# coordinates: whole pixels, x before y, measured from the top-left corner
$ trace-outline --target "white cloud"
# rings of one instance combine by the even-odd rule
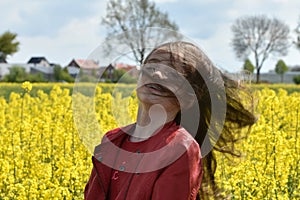
[[[95,2],[87,4],[85,9],[82,9],[84,13],[74,13],[74,15],[69,14],[69,17],[65,17],[68,7],[64,8],[64,12],[59,13],[60,16],[56,16],[56,20],[49,20],[48,22],[38,21],[41,19],[31,19],[37,14],[32,14],[32,16],[26,15],[28,6],[33,5],[28,3],[27,8],[23,9],[18,6],[14,7],[10,4],[6,4],[8,12],[13,11],[16,19],[12,20],[14,18],[9,18],[6,22],[12,26],[16,24],[17,18],[19,20],[18,24],[28,24],[28,27],[24,27],[18,31],[10,29],[12,32],[16,32],[18,35],[17,40],[20,41],[20,51],[8,58],[8,62],[27,62],[31,56],[45,56],[50,62],[54,62],[65,66],[72,58],[86,58],[91,51],[96,48],[103,36],[103,31],[101,32],[100,22],[102,13],[105,11],[105,1],[95,1]],[[37,13],[44,12],[44,15],[48,16],[51,9],[46,5],[53,1],[45,1],[44,5],[33,6],[33,11]],[[19,19],[20,17],[15,16],[21,16],[17,13],[24,13],[22,14],[28,18],[23,19]],[[39,30],[42,24],[48,26],[43,30]],[[64,24],[58,21],[64,21]],[[3,22],[0,22],[0,28],[1,26]],[[36,11],[39,7],[40,11]],[[78,5],[80,10],[80,5]],[[43,18],[44,16],[39,17]]]
[[[88,1],[72,0],[61,1],[55,0],[43,0],[45,1],[29,0],[20,1],[14,0],[1,0],[0,3],[1,10],[0,15],[1,19],[6,19],[0,21],[0,33],[9,30],[18,34],[18,40],[21,42],[20,51],[11,57],[8,61],[14,61],[23,62],[28,60],[31,56],[40,55],[47,57],[49,61],[58,63],[65,65],[74,57],[86,58],[100,43],[105,36],[103,27],[100,24],[101,17],[105,15],[106,3],[108,0],[103,1],[97,0]],[[228,0],[221,1],[217,0],[154,0],[159,8],[169,13],[169,17],[178,24],[181,32],[188,37],[198,42],[203,50],[210,56],[214,63],[224,68],[228,68],[235,71],[241,67],[242,62],[237,60],[229,44],[232,37],[230,27],[238,17],[245,15],[260,14],[265,14],[276,17],[286,22],[291,29],[295,29],[300,16],[299,7],[300,9],[300,0],[238,0],[240,1]],[[299,64],[299,51],[291,48],[289,55],[283,58],[286,63],[292,65]],[[270,58],[265,69],[271,68],[278,58]]]
[[[22,14],[31,13],[29,12],[34,12],[38,7],[37,3],[30,2],[32,3],[28,4],[23,1],[9,0],[8,0],[2,0],[4,1],[0,1],[0,7],[2,8],[0,14],[1,19],[0,24],[0,30],[13,29],[12,32],[14,32],[17,27],[18,26],[22,25],[23,21],[24,23],[24,18],[22,18]]]
[[[230,71],[239,71],[244,63],[238,60],[235,56],[231,46],[230,45],[230,41],[232,38],[232,34],[230,28],[231,26],[237,18],[245,15],[264,14],[270,17],[275,17],[282,20],[290,26],[291,30],[295,28],[300,15],[299,9],[300,3],[298,0],[292,0],[288,3],[283,1],[269,0],[265,1],[257,0],[242,0],[240,1],[232,1],[233,3],[229,6],[224,6],[224,4],[219,1],[219,6],[224,9],[222,12],[215,12],[219,9],[203,10],[203,2],[198,4],[199,12],[208,19],[213,19],[207,22],[213,25],[208,27],[206,24],[198,28],[204,32],[210,30],[209,37],[205,38],[193,35],[204,50],[213,61],[215,63],[219,66]],[[290,48],[288,56],[282,57],[270,57],[266,62],[262,70],[267,71],[274,68],[278,59],[282,59],[289,65],[293,65],[300,64],[300,60],[299,57],[300,51],[294,48]],[[185,29],[185,33],[189,34],[197,28],[196,26],[192,26],[189,20],[186,20],[185,27],[189,27],[192,31]],[[194,22],[198,20],[194,14],[195,18],[193,20]],[[223,20],[213,20],[221,18]]]
[[[87,58],[90,52],[99,45],[103,38],[103,36],[100,31],[99,19],[97,17],[78,20],[80,19],[75,19],[71,21],[59,31],[57,35],[51,37],[47,36],[25,37],[20,38],[22,42],[21,43],[20,52],[13,56],[14,60],[18,60],[18,62],[25,61],[24,58],[28,59],[32,56],[44,56],[51,62],[58,63],[62,65],[66,65],[72,58]],[[24,51],[28,53],[27,55],[24,55]]]

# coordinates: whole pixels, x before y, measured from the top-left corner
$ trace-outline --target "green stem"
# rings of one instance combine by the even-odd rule
[[[23,141],[22,136],[23,132],[23,128],[24,112],[24,97],[25,93],[23,92],[21,96],[22,100],[21,101],[21,119],[20,126],[19,130],[20,129],[19,133],[20,141],[20,147],[22,151],[23,148]]]

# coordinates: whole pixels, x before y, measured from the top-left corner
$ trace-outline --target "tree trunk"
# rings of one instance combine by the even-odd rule
[[[260,83],[260,68],[257,68],[256,81],[256,83]]]

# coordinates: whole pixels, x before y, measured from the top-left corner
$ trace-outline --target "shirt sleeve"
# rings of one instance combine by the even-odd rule
[[[95,194],[94,195],[95,191],[97,191],[101,190],[101,188],[98,182],[97,181],[97,175],[95,171],[95,168],[93,167],[89,180],[85,187],[84,194],[84,198],[85,200],[93,198]]]
[[[85,187],[84,192],[84,199],[87,200],[104,200],[106,195],[104,187],[100,180],[98,176],[97,171],[95,166],[93,166],[90,177]],[[95,159],[93,156],[93,161],[94,163]]]
[[[187,151],[177,160],[173,163],[167,167],[165,169],[159,177],[155,183],[153,192],[152,196],[152,200],[170,199],[175,200],[192,200],[196,199],[197,194],[199,190],[202,179],[203,172],[200,151],[198,144],[192,143]]]

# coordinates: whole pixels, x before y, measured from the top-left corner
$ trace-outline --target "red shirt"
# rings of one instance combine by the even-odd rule
[[[159,199],[166,200],[170,199],[175,200],[195,199],[199,189],[203,173],[199,146],[192,136],[184,129],[173,122],[165,125],[157,134],[142,142],[134,143],[128,141],[128,135],[124,133],[136,126],[131,124],[123,129],[118,128],[107,133],[103,139],[102,143],[96,147],[93,159],[94,168],[85,189],[85,200],[97,199],[102,200],[108,199],[115,200],[123,199],[134,200],[157,200]],[[129,156],[128,151],[133,152]]]
[[[109,199],[121,199],[122,193],[124,193],[125,192],[121,191],[128,187],[132,174],[130,173],[115,169],[112,172],[112,176],[110,184],[110,190]],[[124,141],[122,145],[121,146],[122,149],[129,152],[134,152],[138,153],[145,152],[145,146],[147,142],[147,140],[146,140],[139,142],[133,142],[129,141],[129,135]],[[126,164],[126,160],[122,161],[122,164]]]

